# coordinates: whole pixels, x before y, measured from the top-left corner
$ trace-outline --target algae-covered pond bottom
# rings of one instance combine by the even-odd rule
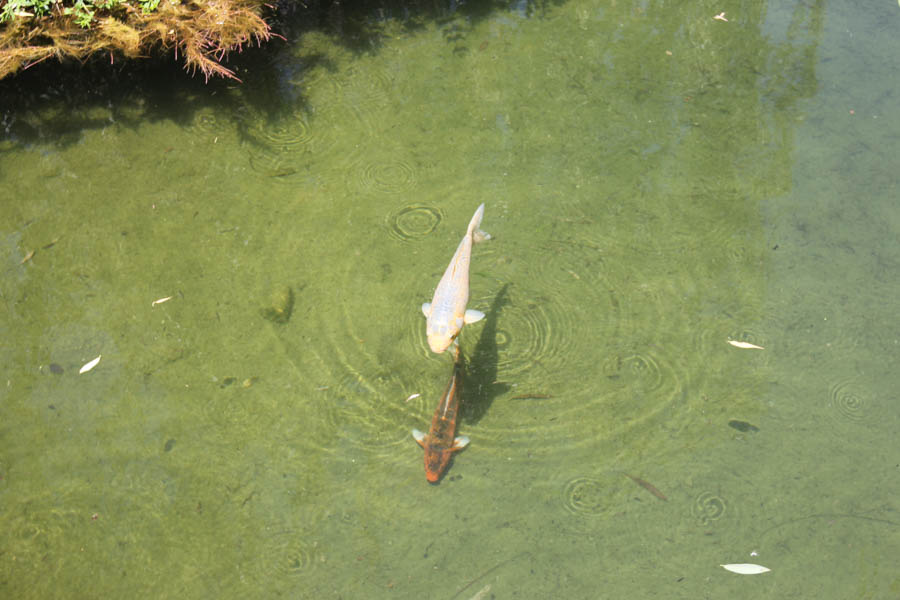
[[[381,19],[377,43],[359,52],[340,37],[312,31],[268,50],[260,78],[242,66],[244,83],[125,89],[68,106],[50,91],[39,105],[5,112],[7,137],[0,144],[0,365],[0,595],[12,598],[154,597],[445,598],[884,598],[900,586],[893,559],[900,551],[897,472],[897,227],[896,121],[888,63],[898,41],[880,25],[893,5],[858,13],[827,3],[727,7],[575,2],[403,22]],[[428,302],[476,207],[483,202],[489,240],[472,250],[469,307],[485,312],[485,320],[465,326],[459,340],[467,360],[458,433],[471,439],[438,485],[429,485],[411,428],[427,429],[453,361],[428,349],[421,303]],[[719,567],[754,562],[772,571],[747,577]]]

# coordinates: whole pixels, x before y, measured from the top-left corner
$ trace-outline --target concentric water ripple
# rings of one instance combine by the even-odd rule
[[[331,327],[315,332],[318,340],[312,361],[306,360],[298,367],[303,369],[303,377],[320,383],[318,390],[311,397],[312,411],[322,422],[312,427],[306,441],[315,446],[380,461],[382,465],[394,462],[399,464],[420,459],[420,451],[410,435],[410,427],[427,428],[437,399],[436,390],[447,382],[435,381],[434,375],[422,379],[422,372],[411,368],[391,369],[389,365],[404,358],[394,346],[388,354],[381,355],[370,349],[379,347],[381,343],[377,336],[384,331],[361,328],[352,316],[352,306],[338,306],[344,318],[330,318]],[[421,394],[417,399],[407,401],[413,389]],[[397,449],[409,445],[409,453]]]
[[[276,539],[277,546],[272,547],[273,554],[271,563],[273,570],[276,574],[298,576],[314,564],[316,546],[306,542],[298,536],[285,534]]]
[[[415,189],[417,181],[416,171],[412,162],[399,157],[392,157],[383,161],[358,163],[352,166],[354,176],[351,180],[353,187],[352,192],[368,195],[372,194],[397,195],[410,192]],[[371,161],[371,157],[365,157],[363,161]]]
[[[707,526],[711,523],[719,520],[725,516],[727,509],[727,504],[725,499],[711,492],[703,492],[696,497],[691,505],[691,512],[694,518],[702,525]]]
[[[348,103],[357,106],[367,107],[372,105],[381,106],[389,103],[391,90],[393,86],[393,80],[386,70],[376,65],[367,65],[353,66],[342,71],[340,79],[336,81],[336,85],[344,94]]]
[[[477,386],[467,397],[481,409],[476,434],[481,447],[500,450],[509,444],[519,442],[548,447],[587,445],[626,435],[640,436],[664,418],[676,429],[687,425],[692,399],[684,394],[687,378],[686,353],[670,340],[674,334],[653,330],[666,322],[658,317],[648,318],[648,313],[666,311],[665,298],[659,299],[613,278],[594,248],[564,245],[550,257],[539,246],[508,248],[498,239],[483,248],[477,245],[472,268],[473,295],[468,306],[486,312],[486,320],[463,328],[463,346],[470,357],[472,376]],[[417,353],[428,355],[421,319],[409,321],[409,338],[415,341]],[[638,437],[644,448],[655,445],[653,438]],[[499,276],[495,279],[478,275],[485,272]],[[678,412],[671,411],[676,405],[684,408]],[[512,263],[505,257],[517,256]]]
[[[6,514],[3,520],[5,542],[4,544],[5,560],[13,560],[26,565],[37,565],[52,558],[55,564],[66,562],[65,555],[75,550],[72,540],[80,537],[78,532],[83,530],[91,524],[91,508],[85,507],[81,496],[76,500],[68,493],[55,488],[52,494],[27,498],[17,498],[15,502],[5,507]]]
[[[569,512],[576,515],[599,516],[610,511],[610,499],[613,495],[610,491],[612,482],[589,477],[581,476],[567,482],[562,492],[564,508]]]
[[[677,402],[686,402],[685,393],[686,367],[678,363],[670,363],[675,357],[652,346],[638,350],[633,348],[611,353],[603,367],[603,372],[616,392],[609,404],[616,415],[617,427],[611,427],[611,433],[616,432],[637,431],[639,425],[652,423],[655,418],[660,417]]]
[[[296,111],[290,114],[281,116],[273,120],[263,115],[249,114],[241,122],[241,132],[247,142],[249,161],[252,169],[261,175],[279,180],[288,179],[295,175],[303,175],[314,154],[326,152],[333,140],[312,126],[309,116],[303,111]]]
[[[682,432],[696,421],[693,404],[702,402],[700,394],[687,394],[692,356],[690,351],[691,324],[686,322],[679,289],[666,277],[648,282],[624,260],[590,246],[565,244],[548,246],[496,238],[473,249],[469,307],[486,313],[485,320],[464,327],[460,340],[469,362],[462,393],[464,404],[460,427],[480,451],[499,454],[516,444],[548,449],[590,446],[609,441],[638,446],[648,455],[666,444],[659,427]],[[317,340],[317,379],[329,382],[317,399],[320,413],[342,444],[394,461],[400,444],[415,446],[407,434],[410,427],[426,428],[451,369],[448,355],[435,355],[428,349],[420,304],[427,301],[469,218],[469,211],[454,218],[458,235],[448,236],[424,268],[421,259],[402,249],[376,253],[368,250],[374,240],[357,240],[358,252],[338,276],[337,289],[353,290],[364,280],[371,291],[364,298],[341,292],[322,308],[319,331],[306,333]],[[394,218],[419,216],[428,224],[428,215],[407,214],[401,209]],[[484,226],[492,234],[497,231],[487,211]],[[403,402],[411,390],[423,394],[413,402]],[[399,238],[397,231],[383,233]]]
[[[406,441],[409,433],[403,424],[411,421],[408,413],[414,412],[417,404],[406,404],[400,394],[391,394],[385,386],[352,371],[351,363],[338,363],[335,367],[339,369],[332,384],[322,391],[320,412],[337,438],[352,446],[363,448],[377,456],[384,457],[396,455],[395,448]],[[334,437],[329,442],[334,443]]]
[[[307,116],[302,113],[294,113],[288,116],[282,117],[273,122],[267,121],[261,118],[244,120],[245,132],[255,140],[269,146],[277,151],[286,152],[310,145],[314,137],[312,128]]]
[[[565,482],[560,491],[560,503],[565,512],[560,520],[561,530],[575,534],[582,534],[591,532],[602,526],[603,520],[623,510],[628,501],[626,487],[622,485],[621,477],[610,471],[590,476],[577,476]]]
[[[403,206],[386,217],[386,222],[389,232],[393,238],[406,242],[419,240],[432,233],[440,223],[443,217],[441,211],[434,207],[421,205]]]
[[[290,180],[307,172],[302,156],[288,153],[282,153],[266,147],[254,147],[249,150],[249,162],[252,169],[259,174],[272,179],[277,182]]]
[[[643,392],[652,393],[662,388],[667,380],[667,376],[661,369],[659,364],[651,353],[642,354],[610,355],[604,365],[604,372],[609,378],[620,379],[623,384]]]
[[[534,370],[552,378],[546,384],[551,385],[563,366],[582,346],[586,346],[585,340],[579,334],[579,324],[576,319],[577,314],[568,307],[562,298],[554,294],[545,295],[528,285],[518,285],[510,284],[506,289],[503,305],[497,308],[496,323],[490,332],[497,351],[497,371],[511,381],[530,379],[528,373]],[[497,281],[492,287],[491,294],[475,298],[469,303],[481,310],[490,310],[494,297],[504,286]]]
[[[538,380],[547,388],[563,382],[559,380],[569,368],[565,364],[577,358],[579,348],[587,349],[589,342],[579,332],[579,324],[575,319],[576,314],[568,307],[563,299],[553,294],[545,295],[525,285],[506,284],[498,280],[480,279],[477,288],[489,290],[470,297],[468,307],[482,311],[487,315],[487,319],[472,325],[465,325],[460,338],[465,352],[475,363],[471,368],[476,370],[488,363],[504,381],[520,386]],[[417,354],[428,357],[432,354],[427,344],[424,317],[420,314],[404,320],[408,332],[406,338],[414,342],[413,348]]]
[[[830,404],[833,413],[840,420],[856,424],[864,424],[873,422],[875,418],[871,398],[862,391],[854,379],[849,379],[836,382],[830,388]]]
[[[359,118],[360,123],[364,124],[369,128],[374,128],[376,121],[374,115],[390,106],[391,92],[393,85],[392,78],[382,69],[374,65],[366,65],[365,67],[344,69],[339,76],[332,79],[334,97],[333,102],[349,110]]]
[[[318,562],[319,552],[318,543],[302,532],[297,530],[286,528],[271,532],[267,532],[261,537],[265,542],[265,546],[259,553],[252,557],[254,559],[245,575],[262,585],[271,584],[272,578],[300,577],[316,566]]]
[[[297,340],[297,331],[290,328],[273,328],[272,333],[284,348],[286,357],[296,368],[296,380],[304,399],[304,443],[327,452],[333,456],[356,461],[377,460],[383,467],[393,464],[419,465],[422,453],[410,435],[411,427],[427,428],[439,393],[446,381],[440,381],[441,375],[426,371],[427,363],[410,363],[411,357],[398,348],[399,331],[395,322],[402,315],[423,320],[417,304],[399,307],[385,306],[386,298],[343,293],[366,278],[377,277],[379,255],[365,253],[357,260],[342,261],[349,270],[338,278],[345,283],[331,286],[337,292],[333,299],[320,298],[319,317],[306,323],[302,340],[316,340],[312,345]],[[407,401],[412,392],[419,392],[421,397]]]
[[[191,130],[205,141],[221,136],[229,135],[234,132],[235,125],[231,118],[224,112],[218,108],[210,106],[206,106],[196,110],[193,115],[193,118],[190,126]]]

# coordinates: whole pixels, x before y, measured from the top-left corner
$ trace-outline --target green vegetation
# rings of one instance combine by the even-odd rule
[[[111,11],[126,4],[128,0],[76,0],[70,5],[62,0],[8,0],[0,13],[0,23],[16,18],[44,17],[50,15],[55,7],[62,7],[62,15],[74,15],[76,23],[82,27],[89,27],[97,11]],[[160,0],[134,0],[133,4],[140,6],[144,14],[150,13],[158,7]]]
[[[212,75],[235,78],[234,73],[219,63],[229,51],[241,48],[244,44],[269,40],[270,28],[261,15],[264,0],[127,0],[0,0],[0,78],[51,57],[84,59],[95,53],[108,52],[112,61],[117,54],[132,59],[146,54],[149,49],[158,48],[165,52],[173,50],[176,56],[183,57],[187,70],[200,70],[206,78]]]

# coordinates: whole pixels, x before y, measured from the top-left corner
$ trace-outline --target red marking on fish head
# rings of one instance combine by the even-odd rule
[[[426,449],[424,459],[426,476],[427,480],[432,483],[437,483],[449,464],[452,454],[450,450]]]

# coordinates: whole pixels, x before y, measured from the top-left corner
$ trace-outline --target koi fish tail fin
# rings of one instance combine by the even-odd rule
[[[488,233],[480,229],[480,225],[484,214],[484,204],[482,203],[477,209],[470,222],[466,234],[472,236],[472,240],[476,243],[491,239],[491,235]]]

